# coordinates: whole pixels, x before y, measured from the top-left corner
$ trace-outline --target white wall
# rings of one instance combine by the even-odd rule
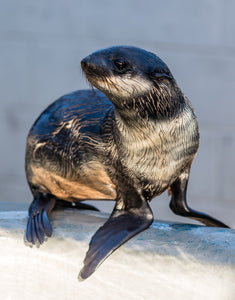
[[[24,176],[24,161],[25,143],[27,132],[37,116],[48,104],[63,94],[74,90],[89,87],[80,70],[80,61],[83,57],[100,48],[118,44],[126,44],[139,46],[156,53],[167,63],[181,88],[191,101],[198,116],[201,132],[201,144],[199,152],[193,165],[189,187],[189,197],[191,205],[212,213],[232,225],[235,214],[235,177],[234,173],[235,165],[234,99],[235,89],[235,23],[234,18],[235,2],[231,0],[176,0],[146,0],[121,0],[117,1],[105,0],[30,1],[0,0],[0,84],[1,88],[0,131],[1,142],[0,153],[0,201],[20,201],[31,202],[31,196]],[[156,217],[172,219],[163,195],[159,201],[154,201],[153,205],[157,212]]]

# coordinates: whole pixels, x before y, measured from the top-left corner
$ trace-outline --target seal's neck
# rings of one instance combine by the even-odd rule
[[[154,86],[149,92],[134,98],[128,98],[128,100],[118,99],[111,99],[116,108],[116,119],[119,119],[119,122],[122,122],[133,127],[134,124],[145,124],[152,121],[158,121],[169,120],[174,118],[183,111],[185,104],[185,97],[179,88],[175,85],[173,89],[162,83],[156,87]]]

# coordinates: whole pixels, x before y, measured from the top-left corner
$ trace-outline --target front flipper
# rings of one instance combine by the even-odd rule
[[[178,178],[171,186],[172,198],[171,197],[170,207],[173,212],[178,215],[191,218],[196,220],[206,225],[207,226],[211,226],[218,227],[229,228],[227,225],[220,221],[206,214],[192,209],[187,205],[186,196],[187,187],[189,175],[189,170],[186,170],[185,172],[181,174]]]
[[[117,209],[117,204],[115,207],[112,214],[105,224],[100,228],[98,230],[92,238],[89,245],[89,249],[86,255],[84,262],[84,266],[80,272],[78,279],[83,280],[89,277],[110,254],[127,241],[135,235],[144,230],[150,226],[153,220],[153,214],[147,202],[144,199],[138,208],[122,209]]]
[[[45,235],[49,237],[52,235],[52,229],[48,216],[55,205],[56,201],[56,198],[51,195],[47,194],[38,193],[35,197],[29,209],[29,214],[27,226],[26,231],[25,240],[26,244],[36,245],[38,241],[41,245],[43,243],[45,239]]]

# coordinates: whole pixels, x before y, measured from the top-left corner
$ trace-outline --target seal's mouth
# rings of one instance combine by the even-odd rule
[[[103,75],[99,75],[89,72],[84,72],[85,75],[91,88],[95,88],[94,87],[102,91],[106,88],[105,87],[110,89],[111,88],[111,84],[107,78],[107,77]]]
[[[91,85],[99,89],[101,89],[104,84],[104,83],[108,84],[107,79],[107,71],[104,70],[100,64],[97,64],[93,62],[92,63],[90,59],[89,56],[85,58],[81,61],[82,72],[83,71],[87,79]]]

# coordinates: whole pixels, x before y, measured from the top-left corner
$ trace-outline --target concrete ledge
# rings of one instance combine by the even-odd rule
[[[55,212],[52,217],[52,225],[54,229],[54,236],[39,248],[31,248],[24,246],[23,237],[27,219],[27,211],[5,211],[0,213],[0,291],[1,299],[125,299],[214,299],[234,299],[235,291],[235,230],[229,229],[212,228],[194,225],[159,222],[154,222],[151,228],[140,234],[124,245],[111,255],[89,279],[83,282],[77,282],[77,275],[82,266],[82,262],[88,247],[89,240],[97,228],[102,225],[107,217],[104,213],[69,210]]]

